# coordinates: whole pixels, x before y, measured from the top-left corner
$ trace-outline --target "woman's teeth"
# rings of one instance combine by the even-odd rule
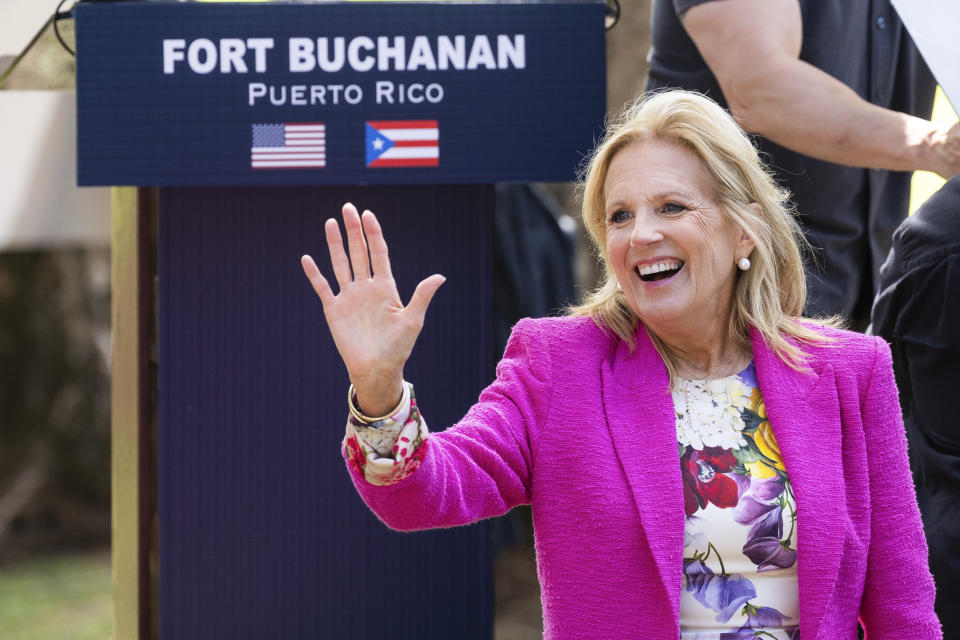
[[[681,261],[671,261],[673,260],[643,265],[635,268],[635,270],[644,281],[651,281],[663,279],[672,276],[681,269],[684,263]]]

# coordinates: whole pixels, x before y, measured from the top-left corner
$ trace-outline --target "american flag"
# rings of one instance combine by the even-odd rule
[[[324,123],[273,123],[269,124],[252,124],[251,166],[255,169],[284,169],[323,168],[326,164],[325,129]]]
[[[395,121],[366,121],[366,163],[368,167],[401,167],[438,166],[439,156],[439,129],[437,120],[399,120]]]

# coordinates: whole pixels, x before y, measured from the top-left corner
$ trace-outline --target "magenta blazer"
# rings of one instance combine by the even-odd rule
[[[632,354],[625,343],[584,317],[523,320],[515,327],[494,381],[458,425],[431,436],[423,464],[413,475],[390,487],[372,486],[351,469],[352,480],[363,499],[389,527],[405,530],[455,526],[498,515],[519,504],[532,504],[546,639],[671,639],[679,637],[678,614],[682,582],[684,507],[673,407],[666,366],[641,327]],[[870,640],[941,639],[933,607],[934,587],[927,563],[927,550],[908,465],[905,438],[888,347],[881,339],[830,329],[834,344],[811,348],[809,372],[799,372],[785,365],[754,332],[752,342],[757,378],[796,495],[800,621],[802,640],[856,640],[858,616]]]

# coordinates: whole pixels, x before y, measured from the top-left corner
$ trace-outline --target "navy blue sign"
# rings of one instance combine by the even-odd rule
[[[597,3],[477,4],[338,3],[325,4],[83,3],[76,6],[78,113],[79,185],[285,185],[454,183],[569,180],[600,130],[605,110],[604,4]]]

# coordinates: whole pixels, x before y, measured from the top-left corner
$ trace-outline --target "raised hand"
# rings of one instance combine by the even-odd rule
[[[436,291],[446,279],[438,274],[431,275],[419,283],[407,306],[402,305],[391,271],[387,247],[380,225],[372,212],[366,210],[361,217],[352,204],[346,203],[342,211],[347,235],[349,256],[345,250],[339,227],[335,219],[328,219],[324,226],[334,275],[339,286],[339,293],[335,295],[328,282],[309,255],[304,255],[301,260],[305,274],[322,302],[324,313],[337,349],[347,368],[350,379],[355,387],[359,408],[368,415],[380,416],[394,409],[402,394],[403,369],[423,325],[426,310]]]

